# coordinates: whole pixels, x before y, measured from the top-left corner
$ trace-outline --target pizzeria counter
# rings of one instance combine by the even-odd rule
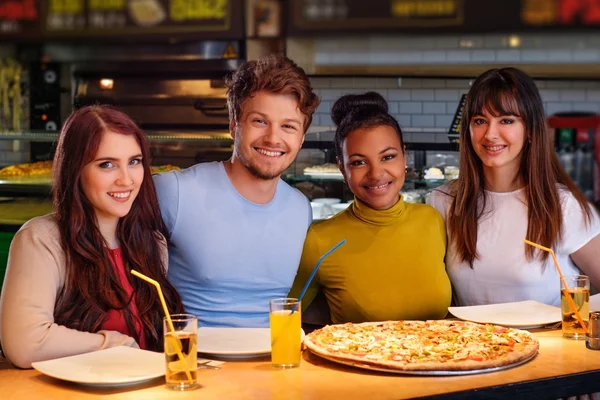
[[[164,379],[159,378],[141,386],[103,389],[63,382],[41,374],[34,370],[16,370],[5,361],[0,361],[0,392],[3,400],[31,399],[88,399],[99,398],[122,399],[159,399],[176,397],[180,399],[296,399],[300,400],[325,399],[385,399],[426,398],[457,399],[490,398],[554,399],[574,395],[600,391],[600,352],[587,349],[584,341],[578,341],[563,339],[560,330],[542,330],[534,333],[541,343],[538,356],[523,365],[497,372],[462,376],[409,376],[381,373],[349,367],[325,360],[305,351],[300,368],[288,370],[273,369],[268,359],[249,362],[227,361],[220,370],[208,369],[199,369],[198,380],[201,388],[190,392],[174,393],[165,388]]]

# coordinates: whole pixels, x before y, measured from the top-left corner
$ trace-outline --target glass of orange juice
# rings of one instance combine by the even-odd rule
[[[301,352],[301,302],[295,298],[279,298],[270,301],[270,322],[271,344],[271,357],[273,366],[279,368],[291,368],[300,366]]]

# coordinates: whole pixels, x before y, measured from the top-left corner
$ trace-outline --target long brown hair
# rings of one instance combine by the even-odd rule
[[[64,286],[57,298],[54,314],[56,323],[81,331],[98,332],[104,321],[106,312],[112,309],[123,310],[129,331],[139,344],[140,339],[133,322],[133,316],[128,306],[131,300],[120,283],[107,250],[107,245],[98,228],[93,207],[83,193],[81,185],[82,168],[94,159],[105,131],[127,135],[134,135],[141,149],[144,177],[138,194],[129,213],[118,221],[117,231],[126,270],[135,269],[159,282],[170,312],[182,312],[183,308],[180,297],[172,285],[167,281],[162,256],[166,238],[166,229],[162,220],[150,168],[150,154],[147,140],[140,128],[125,114],[114,107],[101,105],[84,107],[71,114],[62,128],[54,159],[54,192],[53,197],[56,216],[66,260],[66,277]],[[136,304],[148,348],[159,351],[162,346],[162,307],[155,288],[127,274],[134,291]]]
[[[587,223],[591,221],[591,211],[587,200],[562,167],[553,146],[552,138],[545,124],[543,104],[538,89],[532,78],[519,69],[514,68],[490,69],[478,77],[473,84],[467,96],[460,131],[460,166],[461,172],[459,178],[450,185],[450,195],[454,197],[449,210],[448,222],[451,239],[461,260],[472,266],[478,255],[476,246],[478,221],[486,209],[487,198],[484,188],[484,179],[482,162],[474,150],[470,135],[470,127],[471,119],[485,110],[495,116],[504,115],[516,115],[522,119],[525,127],[525,140],[517,178],[525,185],[524,191],[528,218],[527,239],[548,247],[554,246],[563,234],[562,220],[563,214],[559,190],[560,186],[571,192],[585,213]],[[525,250],[526,259],[530,260],[534,258],[534,248],[526,245]],[[544,260],[549,256],[546,252],[538,253],[539,260]]]

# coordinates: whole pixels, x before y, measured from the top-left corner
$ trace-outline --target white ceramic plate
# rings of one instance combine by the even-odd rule
[[[159,353],[122,346],[108,349],[51,360],[32,363],[32,367],[38,371],[54,378],[77,383],[98,386],[118,386],[144,382],[165,375],[165,362],[164,353]]]
[[[198,352],[204,354],[216,356],[219,358],[238,359],[255,358],[269,356],[271,351],[270,328],[241,328],[219,327],[200,327],[198,330]],[[304,338],[304,331],[300,333]]]
[[[344,180],[343,176],[341,172],[333,173],[335,172],[304,172],[304,176],[305,175],[309,176],[315,179],[321,179],[340,180]]]
[[[600,294],[597,294],[590,297],[590,311],[600,311]]]
[[[452,307],[448,308],[449,312],[459,319],[480,323],[490,323],[509,327],[522,328],[532,328],[555,323],[561,321],[561,308],[548,305],[535,301],[528,301],[474,306]]]

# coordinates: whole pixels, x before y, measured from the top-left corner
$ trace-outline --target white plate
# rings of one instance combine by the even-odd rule
[[[304,172],[304,175],[309,176],[316,179],[323,179],[340,180],[344,180],[343,176],[341,172],[333,173],[335,172]]]
[[[453,307],[448,308],[449,312],[459,319],[480,323],[489,323],[518,328],[532,328],[555,323],[561,321],[561,312],[560,308],[544,304],[536,301],[531,300],[529,301],[473,306]]]
[[[143,382],[165,375],[165,362],[164,353],[159,353],[122,346],[93,352],[46,361],[32,363],[32,367],[38,371],[52,377],[59,379],[77,383],[98,386],[118,386]]]
[[[590,311],[600,311],[600,294],[597,294],[590,297]]]
[[[198,352],[204,354],[213,355],[219,358],[238,359],[255,358],[269,356],[271,351],[270,328],[241,328],[219,327],[200,327],[198,330]],[[300,337],[304,338],[303,330]]]

